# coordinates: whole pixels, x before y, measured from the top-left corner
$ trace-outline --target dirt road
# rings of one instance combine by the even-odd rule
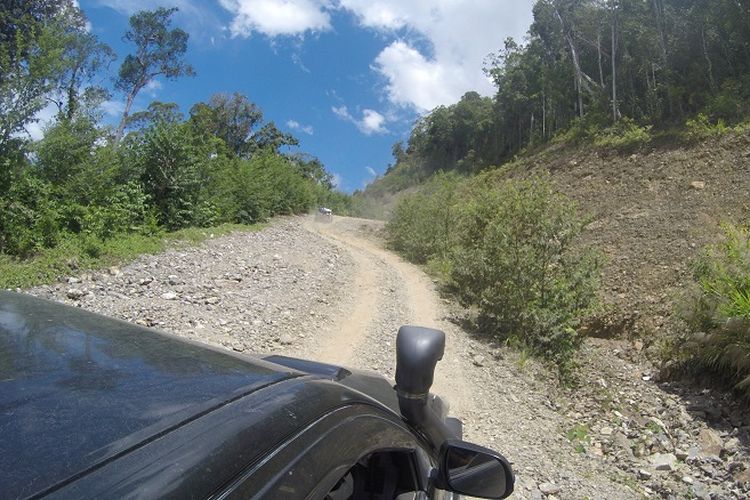
[[[463,366],[465,362],[457,351],[460,342],[446,325],[438,306],[439,300],[429,279],[424,273],[383,248],[366,235],[381,228],[379,222],[337,217],[330,223],[307,220],[305,227],[350,254],[355,263],[354,291],[347,309],[322,335],[323,341],[317,350],[311,353],[312,357],[334,363],[363,368],[367,368],[361,355],[362,351],[377,349],[389,359],[395,359],[395,342],[392,338],[400,324],[411,324],[437,328],[446,331],[446,350],[443,361],[438,364],[433,391],[444,397],[450,402],[453,413],[459,416],[468,415],[476,411],[469,383],[465,380]],[[383,321],[383,312],[394,308],[402,313],[388,322]],[[395,280],[398,293],[387,283]]]

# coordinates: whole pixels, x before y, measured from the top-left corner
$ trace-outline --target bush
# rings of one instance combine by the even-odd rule
[[[731,129],[726,124],[723,119],[718,119],[715,124],[710,122],[709,118],[705,114],[700,113],[693,119],[686,120],[686,134],[688,139],[696,141],[703,140],[709,138],[722,136],[728,133]]]
[[[141,180],[145,190],[158,212],[161,223],[171,230],[188,226],[194,223],[194,216],[199,200],[201,185],[197,161],[190,146],[189,137],[184,126],[176,125],[160,124],[147,132],[137,160],[143,173]]]
[[[555,362],[563,376],[568,375],[573,365],[573,357],[582,340],[577,331],[580,321],[595,306],[600,264],[599,256],[589,249],[578,250],[572,246],[583,225],[572,202],[554,191],[547,178],[507,181],[497,188],[487,187],[481,175],[474,185],[475,191],[464,206],[459,207],[455,229],[455,242],[450,255],[452,280],[463,303],[478,306],[484,321],[497,339],[506,339],[526,345],[536,354]]]
[[[622,151],[632,150],[649,143],[652,139],[650,131],[652,126],[642,127],[637,125],[632,119],[626,117],[621,119],[615,124],[596,133],[594,137],[595,146],[616,149]]]
[[[27,256],[40,249],[53,247],[58,241],[60,237],[60,211],[51,198],[52,185],[25,171],[12,179],[10,187],[5,198],[0,200],[0,252],[16,255]]]
[[[750,396],[750,233],[749,229],[726,225],[724,229],[724,240],[705,249],[694,265],[694,285],[681,303],[681,317],[687,326],[687,335],[678,341],[675,350],[670,353],[686,366],[709,370],[728,381],[738,389]]]
[[[103,203],[90,207],[85,214],[83,218],[82,230],[99,238],[106,239],[118,234],[132,232],[140,232],[145,230],[148,197],[138,183],[131,182],[117,188],[103,200]]]
[[[556,363],[562,375],[567,376],[573,366],[573,357],[582,340],[576,331],[582,318],[595,306],[601,259],[592,250],[575,248],[573,244],[583,225],[572,202],[555,192],[547,178],[505,181],[498,187],[492,186],[488,175],[481,175],[462,184],[455,175],[438,175],[424,189],[401,200],[386,227],[390,245],[413,262],[426,263],[433,274],[447,279],[447,283],[464,305],[478,307],[481,323],[498,339],[508,341]]]
[[[453,201],[458,179],[458,175],[438,173],[419,192],[404,198],[398,203],[386,228],[390,246],[413,262],[423,264],[430,260],[445,258],[452,239],[451,234],[454,229]]]

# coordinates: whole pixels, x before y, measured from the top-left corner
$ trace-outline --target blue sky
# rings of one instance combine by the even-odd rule
[[[140,94],[135,107],[142,110],[152,100],[178,103],[185,114],[192,105],[218,92],[240,92],[261,107],[266,121],[274,121],[278,127],[291,132],[301,140],[299,150],[318,156],[346,192],[362,188],[392,162],[391,145],[407,138],[414,120],[437,105],[454,103],[469,89],[491,96],[495,90],[482,72],[482,62],[488,53],[498,50],[507,36],[522,39],[531,21],[531,0],[98,0],[78,0],[95,33],[115,50],[120,58],[109,68],[114,77],[123,57],[133,49],[120,39],[127,28],[128,16],[141,9],[177,6],[180,10],[173,21],[191,35],[186,59],[195,69],[198,76],[171,81],[159,80]],[[118,120],[124,98],[116,94],[105,106],[110,121]]]

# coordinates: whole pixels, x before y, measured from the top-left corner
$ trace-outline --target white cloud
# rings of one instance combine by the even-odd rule
[[[363,26],[390,34],[398,30],[420,35],[431,44],[431,54],[421,53],[414,45],[401,40],[392,41],[376,58],[372,67],[386,78],[386,94],[392,103],[425,112],[438,105],[455,103],[466,91],[475,90],[484,95],[492,95],[495,89],[482,70],[484,60],[489,53],[499,50],[508,35],[521,41],[532,20],[532,0],[473,0],[469,3],[455,0],[339,0],[340,7],[353,13]]]
[[[155,98],[159,90],[161,90],[163,87],[162,83],[159,80],[151,79],[144,88],[144,91],[149,94],[153,98]]]
[[[41,110],[34,116],[34,120],[28,123],[25,127],[26,134],[34,141],[38,141],[43,137],[45,128],[54,121],[54,118],[58,111],[57,106],[53,103],[49,103],[46,107]]]
[[[428,111],[439,105],[456,102],[465,91],[471,89],[471,84],[460,67],[451,67],[447,64],[428,60],[419,52],[402,41],[396,41],[384,49],[376,58],[373,68],[385,76],[388,82],[386,88],[389,100],[395,104],[405,106],[411,105],[419,111]],[[483,88],[484,93],[492,92]]]
[[[368,109],[364,109],[362,118],[358,123],[360,130],[367,135],[374,133],[385,133],[387,130],[384,125],[385,121],[385,117],[381,114],[374,110]]]
[[[255,31],[271,37],[282,35],[302,35],[309,31],[314,32],[331,30],[330,15],[327,9],[329,3],[325,0],[219,0],[219,4],[235,16],[230,25],[231,36],[249,37]]]
[[[349,111],[347,107],[342,105],[338,107],[332,107],[332,112],[344,120],[354,123],[363,134],[368,135],[385,133],[389,130],[385,127],[386,117],[374,110],[370,109],[363,109],[361,119],[355,118]]]
[[[98,4],[108,7],[124,15],[130,16],[142,10],[153,10],[159,7],[169,8],[174,7],[179,8],[176,16],[178,20],[172,26],[183,28],[193,36],[203,38],[209,30],[205,29],[208,25],[218,29],[220,24],[215,14],[211,9],[208,3],[197,0],[97,0]]]
[[[121,101],[115,100],[107,100],[102,103],[101,107],[105,115],[113,117],[119,117],[124,111],[125,107],[125,103]]]
[[[342,185],[343,179],[341,175],[335,172],[331,172],[331,182],[334,188],[336,189],[340,189]]]
[[[373,177],[377,176],[377,173],[372,167],[368,166],[364,168],[368,173],[369,175]]]
[[[303,125],[295,120],[288,120],[286,123],[288,127],[294,130],[298,130],[309,135],[314,135],[314,128],[310,125]]]

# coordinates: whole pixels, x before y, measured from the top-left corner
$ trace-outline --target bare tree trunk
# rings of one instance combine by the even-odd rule
[[[544,90],[542,93],[542,134],[543,140],[546,140],[547,136],[547,126],[546,121],[547,123],[546,110],[546,98]]]
[[[656,19],[657,28],[659,32],[659,42],[662,55],[662,59],[665,69],[668,69],[668,55],[666,35],[664,25],[664,15],[663,0],[653,0],[654,11]]]
[[[617,99],[617,82],[616,63],[617,33],[617,23],[616,6],[613,0],[612,5],[611,41],[611,55],[612,77],[612,100],[613,122],[617,122],[619,117],[619,113]]]
[[[114,141],[117,145],[123,136],[125,127],[128,119],[130,110],[133,104],[135,94],[131,92],[128,96],[121,120],[115,135]]]
[[[707,63],[707,67],[709,80],[710,89],[715,92],[716,86],[715,81],[713,73],[713,66],[712,61],[709,54],[706,40],[705,35],[705,25],[703,22],[701,25],[701,36],[703,52],[704,57]]]
[[[574,76],[574,88],[577,93],[577,102],[576,109],[580,118],[583,118],[584,114],[583,105],[582,95],[580,81],[578,74],[576,73]]]
[[[659,40],[663,70],[665,73],[663,80],[665,80],[668,86],[671,78],[670,73],[670,67],[665,24],[665,15],[664,11],[663,0],[653,0],[653,6],[657,27],[659,34]],[[668,106],[669,114],[673,116],[673,102],[668,94],[666,98]]]
[[[561,25],[564,37],[569,47],[575,72],[575,87],[577,91],[579,116],[583,119],[584,113],[584,108],[582,91],[585,90],[590,94],[594,93],[593,88],[599,86],[594,80],[582,70],[578,52],[573,35],[573,30],[563,19],[556,5],[555,6],[555,13]],[[599,90],[603,90],[600,86]]]
[[[602,61],[601,40],[601,33],[600,29],[597,29],[597,43],[598,61],[598,65],[600,81],[600,87],[605,88],[603,73]]]

